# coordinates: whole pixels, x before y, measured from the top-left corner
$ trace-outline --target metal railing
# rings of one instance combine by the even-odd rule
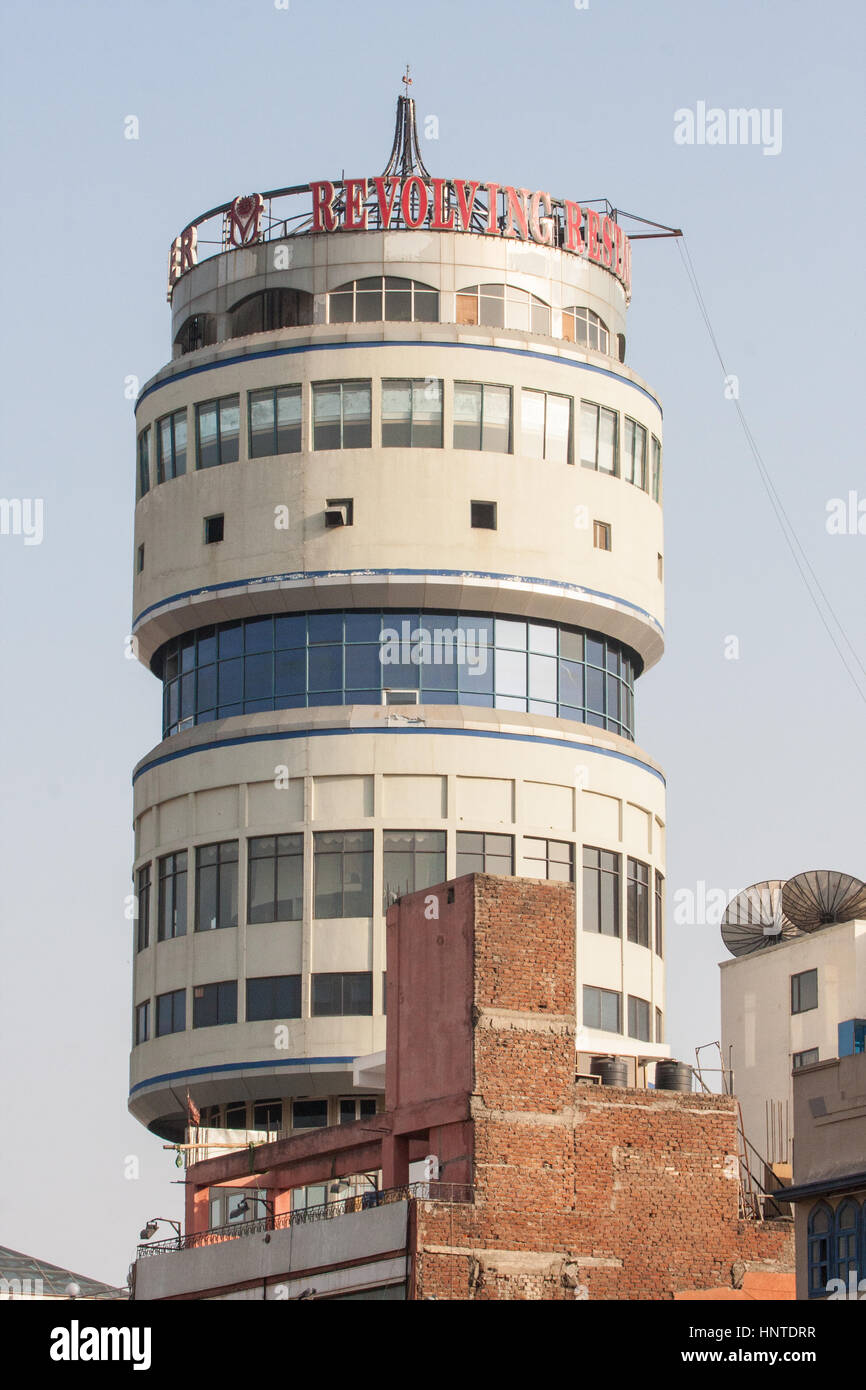
[[[137,1249],[137,1258],[189,1250],[221,1243],[237,1238],[265,1234],[319,1221],[325,1221],[407,1200],[426,1200],[448,1204],[471,1204],[475,1198],[471,1185],[431,1181],[421,1181],[387,1189],[370,1191],[283,1213],[230,1224],[157,1242],[141,1243]]]

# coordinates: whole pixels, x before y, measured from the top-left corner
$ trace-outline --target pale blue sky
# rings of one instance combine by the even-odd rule
[[[715,327],[762,454],[824,586],[863,660],[866,536],[826,534],[826,502],[866,488],[862,443],[862,6],[850,3],[594,0],[582,11],[569,0],[411,3],[292,0],[287,12],[267,0],[51,3],[2,6],[3,327],[2,496],[44,498],[46,535],[40,547],[1,535],[4,771],[0,1033],[3,1125],[0,1242],[107,1280],[122,1281],[144,1219],[180,1210],[172,1158],[125,1113],[130,1008],[130,928],[122,913],[132,857],[130,768],[159,738],[159,686],[122,653],[130,619],[134,428],[124,377],[148,378],[170,355],[165,279],[168,242],[192,216],[241,192],[383,167],[404,63],[412,62],[419,116],[438,115],[440,139],[423,147],[431,173],[525,184],[577,199],[606,196],[618,206],[685,229]],[[669,905],[700,882],[728,889],[822,865],[863,875],[863,708],[805,595],[756,475],[672,240],[635,245],[628,361],[660,394],[665,407],[667,657],[637,688],[638,741],[667,769]],[[719,1036],[717,962],[724,954],[716,926],[668,927],[668,1023],[675,1056]],[[782,109],[782,151],[674,144],[674,111],[697,105]],[[126,115],[139,116],[140,140],[122,138]],[[138,1155],[142,1177],[125,1181],[124,1158]],[[740,660],[724,659],[726,636],[739,637]]]

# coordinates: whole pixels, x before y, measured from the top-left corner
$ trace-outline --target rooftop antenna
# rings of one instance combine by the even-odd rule
[[[388,162],[381,177],[397,176],[405,178],[417,173],[423,177],[431,177],[421,157],[417,131],[414,100],[408,95],[413,80],[410,75],[410,67],[407,63],[405,72],[401,79],[405,89],[404,94],[398,95],[394,140]]]
[[[736,895],[727,906],[721,922],[721,936],[728,950],[735,956],[748,955],[798,935],[797,927],[786,915],[783,905],[783,882],[778,880],[756,883]]]
[[[782,894],[783,908],[789,919],[803,932],[812,932],[824,926],[866,917],[866,884],[850,875],[836,871],[814,870],[797,875],[786,882]]]

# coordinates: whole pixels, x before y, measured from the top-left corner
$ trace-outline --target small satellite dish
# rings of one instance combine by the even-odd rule
[[[751,954],[797,935],[797,928],[784,912],[782,899],[783,881],[773,880],[754,884],[736,895],[727,906],[721,922],[721,936],[728,950],[736,957]]]
[[[827,925],[853,920],[860,917],[866,918],[866,884],[850,875],[836,871],[816,870],[802,873],[788,880],[783,887],[782,904],[784,912],[801,932],[811,932]]]

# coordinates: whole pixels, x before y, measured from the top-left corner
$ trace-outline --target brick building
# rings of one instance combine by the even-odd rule
[[[793,1245],[791,1220],[755,1221],[740,1217],[735,1101],[731,1097],[594,1085],[576,1078],[574,889],[570,884],[471,875],[403,898],[387,917],[387,1072],[384,1110],[370,1117],[195,1163],[187,1171],[187,1236],[140,1249],[135,1284],[137,1299],[189,1298],[629,1299],[793,1297]],[[293,1210],[292,1191],[315,1182],[329,1186],[373,1172],[378,1190],[366,1199],[332,1200],[319,1209]],[[231,1229],[208,1229],[215,1188],[246,1191],[265,1209],[262,1218]],[[410,1164],[424,1157],[435,1159],[436,1179],[410,1185]]]

